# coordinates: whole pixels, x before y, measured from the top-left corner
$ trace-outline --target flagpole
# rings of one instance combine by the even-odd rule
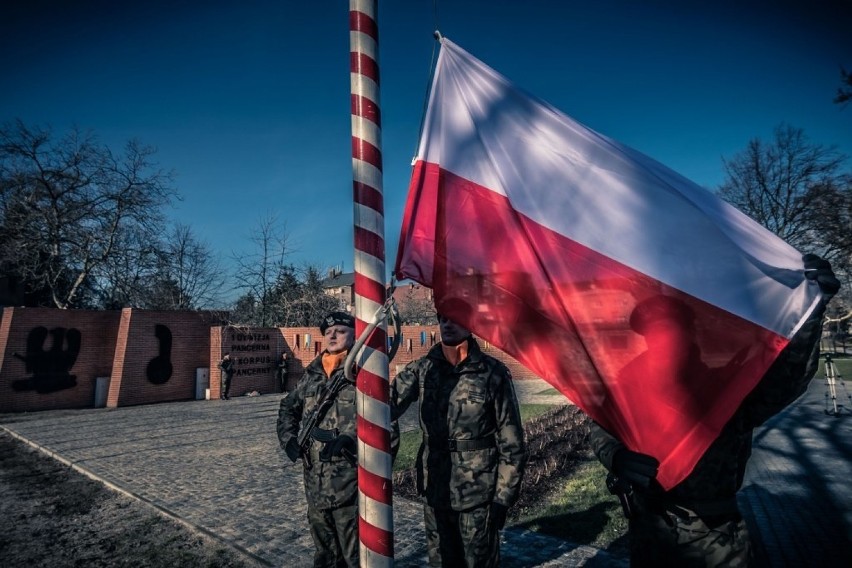
[[[350,0],[350,63],[355,262],[355,308],[356,332],[358,336],[378,318],[386,299],[385,276],[383,193],[379,91],[377,0]],[[366,567],[393,566],[392,462],[390,451],[389,370],[386,323],[381,321],[358,357],[357,400],[360,565]]]

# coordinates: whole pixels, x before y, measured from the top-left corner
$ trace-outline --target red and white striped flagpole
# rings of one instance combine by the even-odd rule
[[[354,260],[356,337],[378,316],[386,299],[385,276],[383,193],[379,91],[377,0],[350,0],[350,63],[355,262]],[[357,362],[360,368],[357,378],[357,404],[360,565],[367,567],[393,566],[393,552],[392,463],[390,449],[389,372],[386,323],[381,323],[370,337]]]

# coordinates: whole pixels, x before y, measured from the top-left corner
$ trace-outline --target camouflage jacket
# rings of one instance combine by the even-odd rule
[[[313,440],[310,445],[309,454],[312,468],[304,468],[304,481],[306,496],[309,502],[318,509],[335,508],[353,501],[357,492],[357,468],[349,463],[342,457],[335,456],[326,462],[320,461],[319,454],[324,447],[323,443]],[[281,447],[285,447],[290,438],[297,436],[302,425],[317,403],[318,398],[331,380],[326,375],[322,365],[322,354],[309,364],[294,390],[281,400],[277,423],[277,433]],[[347,434],[356,440],[356,394],[354,384],[349,384],[340,391],[317,427],[325,429],[338,429],[340,434]],[[339,367],[333,371],[333,376],[344,371]]]
[[[420,400],[420,424],[423,437],[418,456],[418,488],[432,507],[463,511],[493,501],[510,507],[516,501],[527,457],[518,404],[509,370],[499,361],[482,353],[476,341],[470,338],[467,358],[454,367],[445,358],[440,344],[434,346],[426,356],[407,365],[391,383],[391,416],[396,434],[396,419],[415,401]]]
[[[751,454],[753,430],[795,400],[805,392],[818,367],[819,359],[819,344],[824,308],[815,311],[776,359],[754,390],[745,399],[736,412],[698,462],[690,475],[663,495],[645,495],[646,499],[660,499],[700,511],[702,504],[709,507],[711,503],[733,500],[743,481],[747,462]],[[613,457],[624,445],[598,424],[592,423],[591,446],[605,467],[611,470]]]
[[[226,360],[222,360],[218,365],[222,372],[223,377],[227,376],[229,379],[234,373],[234,367],[235,365],[233,359]]]

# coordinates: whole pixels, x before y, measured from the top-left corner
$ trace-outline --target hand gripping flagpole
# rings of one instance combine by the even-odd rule
[[[384,241],[383,194],[379,92],[377,0],[350,0],[350,63],[355,262],[355,307],[356,333],[364,335],[366,342],[362,348],[351,350],[354,355],[358,351],[357,405],[360,565],[366,567],[393,566],[392,462],[390,448],[389,369],[386,326],[378,321],[386,299]],[[371,315],[373,319],[368,323],[365,318]]]

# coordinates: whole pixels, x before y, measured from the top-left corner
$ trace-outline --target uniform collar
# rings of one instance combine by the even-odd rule
[[[482,352],[476,340],[471,336],[467,339],[468,345],[468,354],[467,358],[460,362],[459,366],[466,369],[474,366],[478,366],[482,364]],[[439,343],[430,349],[427,357],[443,364],[450,365],[443,353],[442,344]]]

